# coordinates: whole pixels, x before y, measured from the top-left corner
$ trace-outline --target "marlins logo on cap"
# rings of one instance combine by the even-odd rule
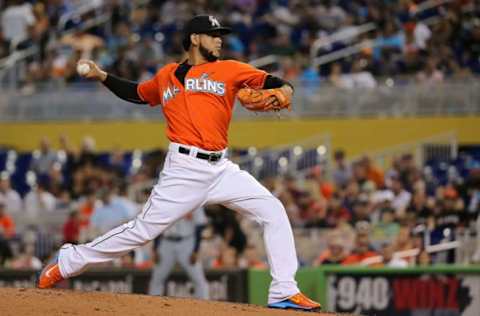
[[[210,16],[208,17],[210,22],[213,28],[214,27],[220,27],[220,24],[216,18],[212,16]]]
[[[185,50],[188,50],[190,46],[190,34],[211,34],[213,33],[221,35],[225,35],[231,33],[231,29],[227,27],[222,26],[218,20],[218,19],[211,15],[199,15],[194,17],[186,23],[184,30],[184,36],[182,44]]]

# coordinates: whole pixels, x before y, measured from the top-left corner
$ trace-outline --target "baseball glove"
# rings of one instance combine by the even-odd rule
[[[279,111],[285,109],[291,110],[291,95],[286,94],[281,88],[267,89],[254,89],[246,87],[248,88],[243,88],[238,91],[237,96],[242,105],[249,110],[254,111],[260,112],[275,111]]]

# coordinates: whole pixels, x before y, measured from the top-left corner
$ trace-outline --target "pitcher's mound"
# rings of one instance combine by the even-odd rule
[[[259,315],[263,316],[276,315],[280,316],[309,315],[302,312],[287,311],[268,309],[260,306],[188,299],[161,297],[155,297],[143,295],[121,294],[98,292],[85,292],[66,290],[49,290],[27,289],[0,288],[0,300],[2,304],[2,316],[18,315],[27,316],[33,315],[37,316],[44,315],[52,316],[57,315],[85,315],[89,316],[110,315],[138,315],[151,316],[155,315],[176,316],[221,316],[225,315],[246,316]],[[335,315],[331,313],[314,313],[320,316]]]

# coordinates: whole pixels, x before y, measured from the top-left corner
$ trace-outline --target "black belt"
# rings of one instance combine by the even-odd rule
[[[209,154],[205,153],[197,152],[196,157],[197,158],[209,161],[210,162],[215,162],[219,161],[222,157],[222,152],[214,152]],[[179,153],[185,154],[188,155],[190,154],[190,149],[180,146],[179,149]]]

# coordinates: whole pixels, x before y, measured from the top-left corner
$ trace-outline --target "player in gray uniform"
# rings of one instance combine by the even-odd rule
[[[208,285],[201,262],[198,260],[197,255],[201,238],[201,232],[207,223],[203,207],[202,207],[184,217],[177,222],[164,233],[156,243],[156,249],[159,259],[153,270],[150,282],[149,295],[164,295],[165,291],[165,283],[171,271],[176,263],[179,263],[194,284],[195,290],[195,297],[202,299],[209,299]]]

